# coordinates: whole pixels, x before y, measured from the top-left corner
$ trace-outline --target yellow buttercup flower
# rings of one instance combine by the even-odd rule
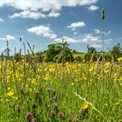
[[[105,69],[106,68],[110,66],[110,62],[106,62],[104,65]]]
[[[117,61],[122,61],[122,57],[118,58],[117,57]]]
[[[6,95],[9,96],[13,96],[14,94],[14,90],[12,88],[9,92],[8,91]]]
[[[89,104],[86,100],[81,107],[83,109],[88,109],[89,108]]]
[[[80,112],[81,112],[83,116],[87,117],[88,115],[89,104],[86,100],[81,107]]]

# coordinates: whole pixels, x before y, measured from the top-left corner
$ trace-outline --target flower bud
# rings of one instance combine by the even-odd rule
[[[24,88],[20,88],[20,93],[23,94],[25,93]]]
[[[34,118],[30,121],[33,122],[37,122],[37,120],[38,119]]]
[[[59,118],[63,118],[64,117],[64,113],[63,112],[59,112],[58,115]]]
[[[39,91],[35,91],[35,95],[38,96],[39,95]]]
[[[32,118],[32,113],[31,112],[27,112],[27,118],[30,119]]]

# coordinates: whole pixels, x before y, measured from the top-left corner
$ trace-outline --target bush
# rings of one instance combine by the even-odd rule
[[[76,56],[74,59],[75,61],[80,62],[83,60],[81,56]]]
[[[51,61],[55,62],[58,61],[59,62],[72,61],[74,60],[73,56],[71,52],[71,50],[66,44],[65,47],[62,47],[62,43],[57,43],[59,44],[53,44],[49,45],[47,50],[46,51],[46,60],[44,61],[48,61],[46,62]]]
[[[87,61],[91,61],[89,60],[96,61],[97,61],[98,55],[97,54],[87,53],[86,55],[85,53],[84,60]]]
[[[16,59],[17,63],[20,59],[21,61],[21,54],[19,53],[15,53],[14,58],[15,61]]]
[[[120,45],[120,43],[117,44],[113,47],[111,51],[111,55],[112,55],[115,61],[116,61],[116,59],[122,56],[122,49]]]

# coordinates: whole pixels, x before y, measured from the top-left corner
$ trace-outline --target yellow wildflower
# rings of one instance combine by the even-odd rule
[[[49,79],[49,74],[46,74],[44,78],[42,79],[47,80]]]
[[[9,96],[13,96],[14,94],[14,90],[12,89],[5,95]]]
[[[110,62],[106,62],[104,65],[104,67],[108,68],[110,66]]]
[[[122,57],[118,58],[117,57],[117,61],[122,61]]]
[[[89,108],[89,104],[86,100],[81,107],[83,109],[88,109]]]
[[[81,107],[80,112],[81,112],[83,116],[87,117],[88,116],[88,112],[89,104],[86,100]]]
[[[92,66],[89,70],[89,72],[93,71],[93,67]]]

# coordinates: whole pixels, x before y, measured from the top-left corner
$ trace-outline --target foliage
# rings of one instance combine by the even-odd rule
[[[87,53],[86,55],[85,53],[84,60],[87,61],[91,61],[89,60],[93,61],[97,61],[98,55],[99,54],[91,53]]]
[[[21,61],[21,54],[19,53],[15,53],[14,58],[15,61],[16,59],[17,63],[20,59]]]
[[[73,56],[71,52],[71,50],[68,46],[67,44],[63,49],[62,44],[63,43],[59,43],[57,44],[53,44],[49,45],[47,50],[46,51],[46,61],[52,61],[57,62],[55,61],[62,62],[63,58],[65,61],[73,61]]]
[[[116,61],[117,58],[122,56],[122,49],[120,45],[120,43],[116,44],[113,48],[112,47],[111,54]]]
[[[88,52],[91,53],[96,53],[96,49],[93,47],[89,47]]]
[[[74,59],[74,61],[80,62],[84,59],[82,57],[78,55],[78,57],[77,55]]]
[[[93,47],[89,47],[89,45],[87,45],[88,53],[87,52],[84,56],[84,60],[86,61],[90,61],[90,60],[94,61],[98,60],[97,59],[96,49]]]

